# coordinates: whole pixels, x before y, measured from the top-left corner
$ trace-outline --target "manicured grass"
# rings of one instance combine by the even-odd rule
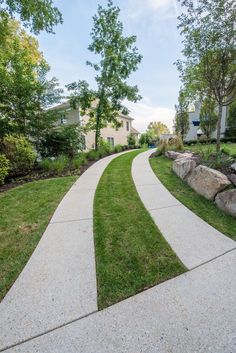
[[[172,170],[173,161],[170,160],[164,157],[160,156],[161,157],[150,158],[150,163],[153,170],[156,174],[160,180],[173,195],[181,202],[208,223],[217,229],[221,232],[235,240],[236,240],[236,219],[224,213],[215,206],[214,202],[208,200],[198,194],[183,181],[178,177],[175,174]]]
[[[0,285],[0,300],[4,297],[7,292],[22,270],[39,241],[51,217],[59,202],[77,177],[65,177],[32,182],[15,188],[0,194]]]
[[[182,273],[186,270],[167,243],[157,228],[152,219],[144,207],[138,195],[131,176],[131,166],[133,160],[141,151],[134,151],[116,158],[112,161],[105,171],[101,179],[96,192],[94,212],[94,223],[98,294],[98,303],[99,309],[103,308],[122,300],[152,286]]]
[[[197,145],[189,146],[185,146],[186,151],[187,150],[191,150],[191,151],[200,153],[203,152],[215,152],[216,150],[216,145],[214,144],[195,144]],[[230,155],[236,154],[236,144],[234,143],[221,143],[221,149],[225,150],[225,151],[229,152]]]

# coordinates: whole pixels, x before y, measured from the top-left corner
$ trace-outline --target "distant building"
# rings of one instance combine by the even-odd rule
[[[109,142],[112,147],[118,144],[127,145],[127,139],[129,134],[133,134],[138,142],[139,133],[132,125],[134,119],[129,116],[126,116],[120,113],[118,119],[123,125],[118,129],[114,128],[110,123],[106,128],[101,129],[101,137],[108,142]],[[84,126],[88,123],[89,116],[85,115],[86,116],[81,116],[79,109],[73,109],[70,105],[68,101],[53,108],[53,109],[59,111],[60,118],[57,123],[57,127],[72,124],[78,123]],[[89,150],[95,147],[95,131],[89,131],[84,134],[85,138],[85,150]]]
[[[197,103],[192,111],[189,112],[189,130],[185,138],[186,141],[193,140],[195,140],[200,136],[204,134],[200,128],[200,115],[201,103]],[[221,126],[221,137],[224,137],[226,129],[227,129],[227,107],[223,107],[222,119]],[[212,133],[211,138],[216,138],[216,130]]]

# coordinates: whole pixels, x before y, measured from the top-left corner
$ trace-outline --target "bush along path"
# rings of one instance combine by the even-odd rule
[[[111,162],[105,171],[100,181],[95,195],[94,212],[94,229],[96,256],[96,264],[98,295],[98,307],[101,309],[122,300],[148,288],[184,272],[185,268],[179,260],[159,231],[151,217],[143,205],[136,191],[131,174],[131,166],[134,159],[142,151],[135,151],[121,156]]]
[[[151,150],[137,156],[132,167],[132,175],[138,192],[147,210],[148,210],[156,224],[160,229],[163,235],[181,260],[188,269],[192,269],[235,248],[236,244],[234,241],[228,238],[197,216],[182,204],[173,196],[169,192],[163,185],[155,175],[151,168],[149,161],[149,157],[153,152]]]

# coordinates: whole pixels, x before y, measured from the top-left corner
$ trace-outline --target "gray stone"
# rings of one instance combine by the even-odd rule
[[[178,155],[177,159],[184,158],[189,158],[193,157],[193,153],[185,152],[183,153],[179,153],[179,157]]]
[[[167,151],[166,150],[165,155],[167,158],[175,160],[176,159],[181,155],[181,153],[174,151]]]
[[[216,194],[222,191],[228,186],[231,184],[228,178],[222,173],[216,170],[207,167],[202,165],[198,165],[200,166],[196,167],[187,179],[188,184],[198,193],[206,198],[210,200],[214,200]]]
[[[235,247],[235,242],[228,238],[205,222],[184,206],[172,195],[169,192],[158,179],[153,172],[149,162],[149,157],[152,152],[148,151],[137,156],[134,160],[132,166],[132,175],[136,188],[143,203],[146,208],[150,213],[155,223],[162,233],[165,238],[177,255],[187,268],[192,268],[212,259]],[[157,179],[154,185],[153,175]],[[143,185],[140,184],[143,177]],[[150,181],[150,185],[146,184]]]
[[[190,158],[177,158],[173,163],[173,170],[180,178],[184,180],[193,170],[197,165],[195,161]]]
[[[29,341],[10,349],[5,353],[150,353],[235,353],[236,311],[235,299],[236,287],[236,276],[234,270],[236,266],[236,252],[235,250],[184,274],[152,288],[99,312]]]
[[[234,185],[236,186],[236,174],[230,174],[228,177],[229,179],[233,184]]]
[[[234,190],[228,190],[218,194],[215,199],[216,204],[220,209],[236,218],[236,189],[232,189]]]
[[[236,162],[232,164],[231,167],[232,169],[236,171]]]

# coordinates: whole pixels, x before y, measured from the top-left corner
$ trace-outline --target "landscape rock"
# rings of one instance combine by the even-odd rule
[[[187,152],[189,153],[185,153],[184,151],[184,153],[173,151],[167,151],[166,153],[165,151],[165,156],[170,159],[176,160],[178,158],[186,158],[194,156],[192,155],[194,154]]]
[[[197,165],[196,161],[195,161],[190,158],[177,158],[173,163],[173,170],[180,178],[184,180],[196,167]]]
[[[231,169],[235,170],[236,172],[236,162],[231,165]]]
[[[231,184],[231,183],[227,177],[222,173],[218,171],[202,165],[200,165],[194,169],[187,179],[188,184],[198,193],[206,198],[210,200],[213,200],[218,193],[224,190],[227,186]]]
[[[232,189],[234,190],[228,190],[218,194],[216,197],[215,202],[218,208],[234,217],[236,217],[236,189]]]
[[[229,180],[234,184],[232,185],[235,185],[236,187],[236,174],[232,174],[228,175]]]

